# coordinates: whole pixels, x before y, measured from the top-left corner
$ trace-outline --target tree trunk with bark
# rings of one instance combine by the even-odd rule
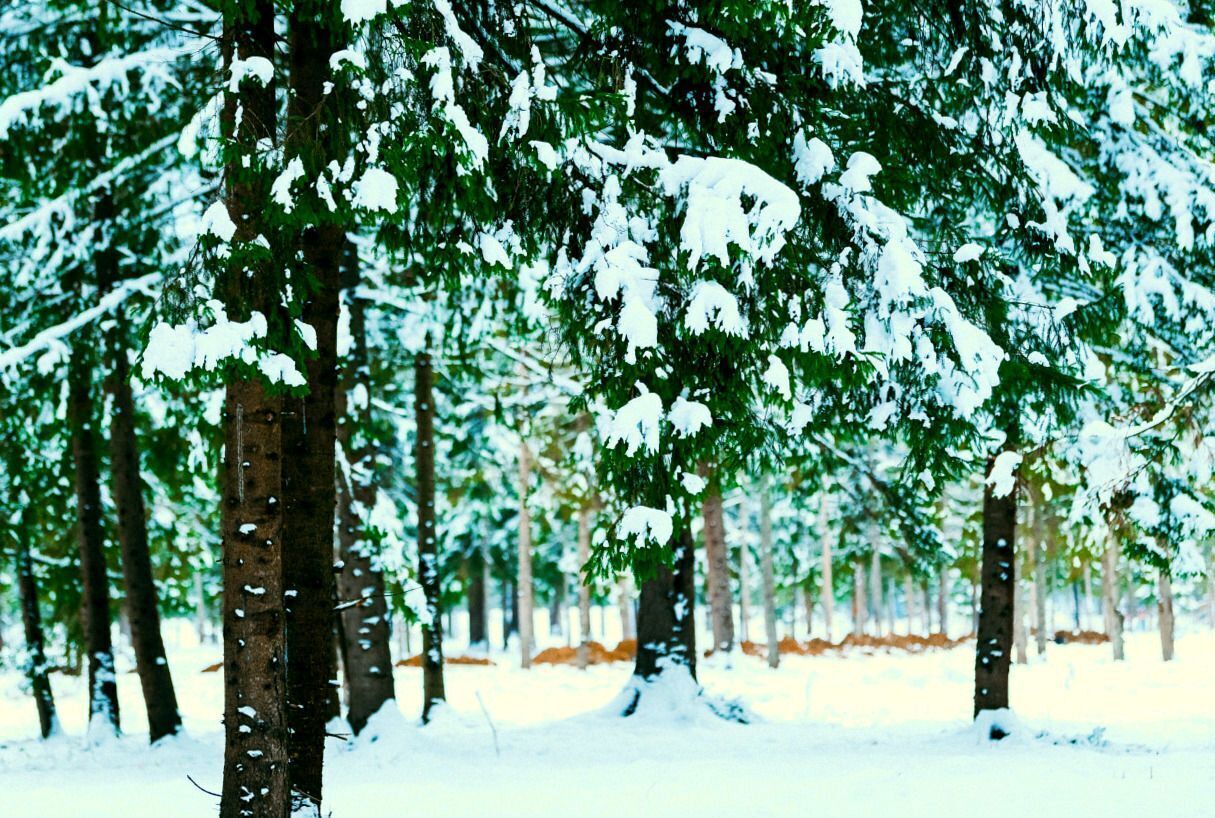
[[[337,339],[345,233],[341,223],[319,217],[295,235],[298,279],[291,283],[303,299],[301,319],[315,333],[315,354],[305,362],[306,395],[286,397],[283,420],[283,471],[288,548],[283,563],[287,602],[289,748],[293,794],[297,807],[319,815],[322,798],[324,741],[329,714],[341,711],[336,683],[334,545],[336,499]],[[326,93],[331,71],[329,59],[344,41],[341,12],[324,0],[297,0],[288,8],[289,98],[284,156],[302,159],[311,173],[338,156],[335,97]]]
[[[703,502],[703,512],[705,551],[707,560],[707,578],[711,628],[714,642],[712,650],[730,653],[734,646],[734,630],[728,552],[725,536],[723,501],[715,476],[702,466],[702,474],[708,477],[710,484],[709,492]]]
[[[750,566],[750,558],[749,549],[745,542],[740,544],[739,580],[740,594],[739,637],[742,642],[750,641],[749,622],[752,608]]]
[[[1161,568],[1158,572],[1158,617],[1163,661],[1168,662],[1173,660],[1175,643],[1174,635],[1175,629],[1174,606],[1170,575],[1168,571]]]
[[[779,641],[777,631],[773,561],[773,549],[771,511],[771,501],[767,480],[763,479],[759,484],[760,500],[760,531],[761,567],[768,666],[776,669],[779,665]]]
[[[947,636],[949,631],[948,603],[949,599],[949,576],[947,567],[942,566],[938,573],[937,598],[937,610],[938,628],[940,633]]]
[[[466,561],[467,581],[467,600],[469,619],[469,643],[471,651],[488,651],[489,646],[488,589],[488,579],[485,558],[480,548],[476,548]]]
[[[531,475],[531,453],[526,441],[521,441],[518,462],[519,488],[519,518],[516,602],[518,606],[518,628],[521,656],[521,668],[530,669],[534,642],[534,592],[532,560],[531,516],[528,504]]]
[[[857,559],[854,564],[852,610],[853,628],[852,633],[859,636],[866,634],[866,622],[868,618],[868,609],[865,597],[866,578],[863,560]]]
[[[907,620],[907,634],[910,635],[914,632],[915,626],[914,622],[919,616],[918,608],[919,600],[916,591],[913,575],[908,571],[904,578],[904,591],[905,605]]]
[[[118,533],[126,591],[125,606],[148,720],[150,743],[175,734],[181,729],[181,719],[162,637],[156,585],[153,577],[147,534],[146,515],[135,425],[135,407],[131,387],[126,339],[127,329],[125,317],[120,309],[109,337],[110,373],[106,385],[111,399],[110,436],[112,491],[118,519]]]
[[[356,293],[360,277],[357,254],[348,243],[343,268],[343,280],[351,343],[347,359],[342,367],[340,387],[336,395],[337,429],[341,467],[337,469],[337,511],[339,570],[336,582],[342,641],[342,666],[347,697],[347,719],[355,735],[361,732],[370,717],[395,698],[390,642],[391,634],[384,576],[365,520],[375,503],[374,464],[375,452],[368,437],[370,424],[370,364],[366,336],[365,302]]]
[[[282,397],[258,378],[232,374],[227,379],[224,412],[224,491],[221,521],[223,544],[223,600],[225,752],[221,818],[286,818],[292,808],[288,751],[285,588],[283,582],[284,514]],[[269,197],[265,170],[258,168],[259,141],[276,142],[275,84],[245,80],[236,93],[226,93],[221,127],[230,144],[223,193],[229,216],[236,227],[232,245],[244,249],[265,232],[260,219]],[[266,0],[246,4],[224,6],[224,63],[257,58],[274,61],[274,5]],[[224,297],[231,320],[245,320],[254,309],[269,317],[280,312],[280,296],[271,264],[251,259],[249,265],[234,265],[225,272]]]
[[[696,649],[693,611],[695,607],[695,544],[690,528],[686,527],[680,532],[673,566],[660,565],[642,584],[636,637],[638,645],[633,676],[646,680],[657,678],[667,661],[685,666],[694,679],[696,674]],[[625,707],[624,715],[630,715],[638,704],[636,700]]]
[[[100,483],[96,435],[93,412],[92,371],[87,336],[78,338],[72,350],[68,370],[68,418],[74,464],[77,511],[77,539],[83,586],[83,606],[84,642],[88,658],[89,710],[88,731],[92,739],[100,739],[105,733],[116,735],[119,731],[119,714],[114,660],[110,629],[110,602],[101,513]]]
[[[577,550],[578,562],[581,574],[578,588],[579,642],[576,655],[577,667],[585,671],[589,662],[589,643],[591,639],[591,598],[588,569],[590,554],[590,508],[585,506],[579,510],[578,521]]]
[[[1039,493],[1033,495],[1035,501],[1031,509],[1033,524],[1032,528],[1033,584],[1035,607],[1036,647],[1037,655],[1044,655],[1046,651],[1047,633],[1049,629],[1046,613],[1046,600],[1047,590],[1045,536],[1046,526],[1045,511]]]
[[[882,572],[882,566],[877,526],[871,522],[869,533],[872,551],[869,578],[870,583],[869,594],[869,608],[874,634],[880,637],[883,631],[882,622],[883,593]]]
[[[618,603],[620,615],[623,640],[634,640],[638,639],[637,630],[637,625],[632,594],[632,582],[629,576],[625,575],[619,580]]]
[[[59,733],[59,727],[49,675],[49,669],[45,653],[45,639],[40,612],[38,588],[33,569],[30,541],[35,529],[32,518],[32,512],[26,499],[23,507],[21,528],[17,538],[16,569],[21,605],[26,649],[25,672],[37,709],[41,736],[46,739]]]
[[[977,717],[982,711],[1006,709],[1009,705],[1009,674],[1012,646],[1014,611],[1014,562],[1017,507],[1017,485],[1005,496],[997,497],[991,483],[985,483],[984,491],[981,593],[976,649],[974,713]],[[1005,735],[999,727],[993,726],[991,739],[1000,739]],[[992,457],[987,463],[987,475],[990,480],[996,459]]]
[[[821,547],[821,577],[820,598],[822,603],[825,633],[824,638],[829,642],[834,640],[834,629],[833,625],[835,601],[834,596],[833,563],[833,545],[831,537],[830,517],[833,507],[828,494],[824,491],[816,526]]]
[[[1118,541],[1111,535],[1106,547],[1106,553],[1101,554],[1101,601],[1106,621],[1106,631],[1114,656],[1114,661],[1123,661],[1126,657],[1123,647],[1123,628],[1124,616],[1118,608]]]
[[[441,589],[439,571],[435,513],[435,461],[433,428],[435,416],[432,362],[429,353],[424,350],[415,356],[415,458],[417,473],[417,491],[419,574],[427,610],[422,629],[423,705],[422,721],[428,722],[434,702],[446,701],[443,671]]]

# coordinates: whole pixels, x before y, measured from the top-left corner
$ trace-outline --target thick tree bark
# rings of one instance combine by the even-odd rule
[[[395,698],[390,645],[391,632],[383,573],[365,520],[375,502],[374,451],[369,439],[370,389],[370,365],[366,337],[365,304],[356,294],[359,278],[358,258],[349,245],[343,271],[351,346],[341,373],[341,386],[336,397],[338,416],[337,436],[343,461],[337,472],[339,561],[342,568],[336,579],[342,637],[342,663],[348,707],[347,718],[355,735],[362,731],[370,717]]]
[[[484,556],[477,547],[466,560],[467,580],[467,602],[469,618],[469,640],[470,650],[479,651],[487,651],[489,646],[488,633],[488,605],[487,586],[488,580]]]
[[[686,667],[694,679],[696,674],[696,652],[694,618],[695,598],[695,543],[689,528],[685,527],[680,533],[673,567],[657,566],[652,576],[642,582],[637,629],[638,647],[633,675],[646,680],[657,678],[667,660]],[[625,711],[628,716],[636,706],[634,701]]]
[[[37,709],[42,738],[48,738],[58,733],[59,729],[45,652],[45,639],[41,619],[37,584],[33,569],[29,538],[33,536],[34,527],[27,499],[23,515],[22,526],[17,539],[16,568],[21,604],[26,650],[25,672]]]
[[[88,657],[89,703],[89,735],[99,739],[103,733],[117,734],[119,730],[119,714],[114,660],[110,630],[110,603],[102,524],[97,443],[94,425],[91,363],[87,349],[87,337],[80,337],[72,350],[68,371],[68,416],[74,464],[77,508],[77,537],[83,587],[84,642]]]
[[[135,424],[135,407],[130,382],[129,363],[127,355],[125,318],[120,312],[109,339],[111,371],[106,384],[111,399],[110,438],[112,490],[118,518],[118,532],[126,594],[126,610],[149,726],[149,738],[152,743],[181,730],[181,719],[162,637],[156,585],[152,573]]]
[[[834,507],[827,492],[823,492],[818,519],[816,525],[821,547],[821,579],[820,598],[822,602],[825,632],[824,637],[829,642],[834,640],[834,629],[833,625],[835,601],[834,596],[833,563],[833,545],[830,524],[830,517]]]
[[[1173,595],[1171,584],[1171,578],[1167,570],[1161,569],[1158,573],[1158,605],[1159,627],[1163,662],[1173,661],[1174,656],[1174,640],[1175,625]]]
[[[779,643],[777,631],[773,561],[773,549],[771,515],[771,501],[766,478],[759,484],[760,498],[760,531],[761,565],[767,657],[769,667],[776,669],[779,665]]]
[[[533,612],[534,594],[532,568],[531,520],[528,504],[531,469],[531,454],[526,442],[521,440],[518,461],[519,495],[517,572],[516,601],[518,608],[518,628],[522,668],[530,669],[534,642],[534,623]]]
[[[1014,608],[1014,550],[1017,509],[1017,490],[1015,486],[1006,496],[996,497],[991,484],[985,484],[984,493],[981,593],[976,650],[974,712],[976,716],[983,711],[1005,709],[1009,706],[1008,681],[1011,657]],[[998,739],[1005,735],[994,726],[991,738]],[[987,473],[990,478],[995,457],[988,460]]]
[[[728,653],[733,650],[735,637],[733,620],[728,551],[725,536],[723,502],[720,490],[713,475],[703,467],[702,472],[710,479],[710,489],[702,505],[707,574],[707,579],[711,628],[714,642],[713,650]]]
[[[443,674],[441,588],[439,571],[435,513],[435,461],[433,428],[435,416],[432,361],[428,352],[422,351],[415,356],[415,409],[416,425],[415,458],[417,473],[417,487],[419,574],[427,609],[422,628],[423,706],[422,721],[428,722],[434,703],[445,701],[445,687]]]
[[[576,656],[577,667],[586,670],[589,660],[589,649],[588,644],[591,640],[590,607],[591,609],[590,580],[587,571],[590,555],[590,508],[585,506],[579,511],[578,522],[577,555],[580,572],[580,581],[578,587],[579,633],[579,643]]]
[[[324,742],[328,717],[339,710],[334,632],[334,537],[336,498],[336,436],[337,330],[341,284],[341,260],[346,247],[343,227],[338,223],[315,220],[297,234],[300,280],[292,285],[303,297],[301,320],[315,333],[315,355],[306,361],[307,394],[286,398],[282,425],[284,495],[288,543],[283,564],[287,603],[289,749],[292,791],[297,807],[319,815],[322,798]],[[289,7],[290,92],[284,155],[304,160],[310,170],[338,155],[332,97],[325,92],[330,76],[329,58],[344,40],[340,32],[341,16],[326,0],[300,0]]]
[[[221,818],[286,818],[292,808],[288,751],[285,590],[283,583],[284,514],[282,396],[270,392],[261,378],[229,375],[224,408],[224,492],[221,519],[223,543],[223,600],[225,752]],[[241,248],[264,234],[261,218],[268,191],[265,174],[253,161],[262,140],[274,141],[276,130],[275,84],[245,80],[237,93],[226,93],[222,124],[231,152],[225,171],[225,203],[236,230],[233,243]],[[274,60],[274,9],[269,0],[224,5],[224,62],[230,66],[235,58]],[[233,320],[245,320],[254,309],[269,317],[281,310],[273,268],[266,263],[252,263],[229,268],[223,283],[226,306]]]

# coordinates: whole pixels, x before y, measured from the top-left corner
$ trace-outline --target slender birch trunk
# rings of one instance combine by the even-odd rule
[[[772,668],[778,667],[780,662],[774,592],[773,551],[771,513],[771,501],[766,477],[759,483],[760,499],[760,527],[761,567],[768,665]]]
[[[518,460],[519,494],[518,575],[516,590],[516,600],[518,607],[518,628],[522,668],[530,669],[534,642],[533,597],[531,522],[528,500],[531,472],[531,454],[526,441],[521,441]]]
[[[825,639],[830,642],[834,640],[834,609],[833,546],[830,519],[834,507],[828,493],[824,491],[820,506],[820,510],[816,526],[821,547],[821,581],[820,596],[824,617]]]
[[[1172,661],[1174,657],[1175,639],[1174,641],[1175,624],[1173,595],[1170,576],[1168,570],[1161,568],[1158,572],[1158,617],[1163,661]]]
[[[591,640],[591,591],[587,572],[590,556],[590,508],[585,506],[579,511],[578,522],[578,537],[577,541],[578,561],[582,574],[578,589],[579,633],[579,642],[576,661],[579,668],[585,670],[589,662],[589,649],[588,645]]]

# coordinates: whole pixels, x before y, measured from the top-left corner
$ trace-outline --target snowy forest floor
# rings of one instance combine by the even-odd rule
[[[396,669],[401,716],[379,717],[375,733],[350,744],[332,739],[326,762],[326,806],[335,818],[563,816],[854,816],[945,817],[966,814],[1044,818],[1145,815],[1210,817],[1215,801],[1215,633],[1200,629],[1179,638],[1176,662],[1162,663],[1155,633],[1128,634],[1128,662],[1114,664],[1108,646],[1049,645],[1047,657],[1013,669],[1012,694],[1023,732],[997,745],[981,742],[970,722],[973,645],[930,653],[787,657],[776,672],[754,657],[737,656],[731,669],[707,661],[699,674],[708,692],[742,699],[758,718],[748,726],[709,720],[621,719],[604,713],[631,673],[626,664],[590,668],[540,667],[524,672],[500,656],[495,667],[453,666],[446,671],[450,708],[427,728],[415,726],[420,706],[420,669]],[[148,748],[137,678],[123,673],[119,683],[125,737],[93,749],[82,747],[86,692],[80,679],[56,675],[53,682],[65,735],[48,743],[28,739],[37,732],[35,709],[13,672],[0,675],[0,813],[8,818],[189,818],[215,815],[218,802],[190,782],[218,792],[222,765],[222,674],[198,672],[219,659],[219,645],[178,649],[170,657],[188,736]]]

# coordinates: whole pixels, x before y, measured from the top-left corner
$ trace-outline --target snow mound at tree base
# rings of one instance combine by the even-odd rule
[[[756,718],[741,701],[707,694],[691,674],[687,666],[679,662],[665,660],[660,663],[660,673],[648,679],[635,675],[630,677],[624,688],[602,713],[609,716],[634,718],[649,723],[718,723],[722,720],[743,724],[754,722]]]

